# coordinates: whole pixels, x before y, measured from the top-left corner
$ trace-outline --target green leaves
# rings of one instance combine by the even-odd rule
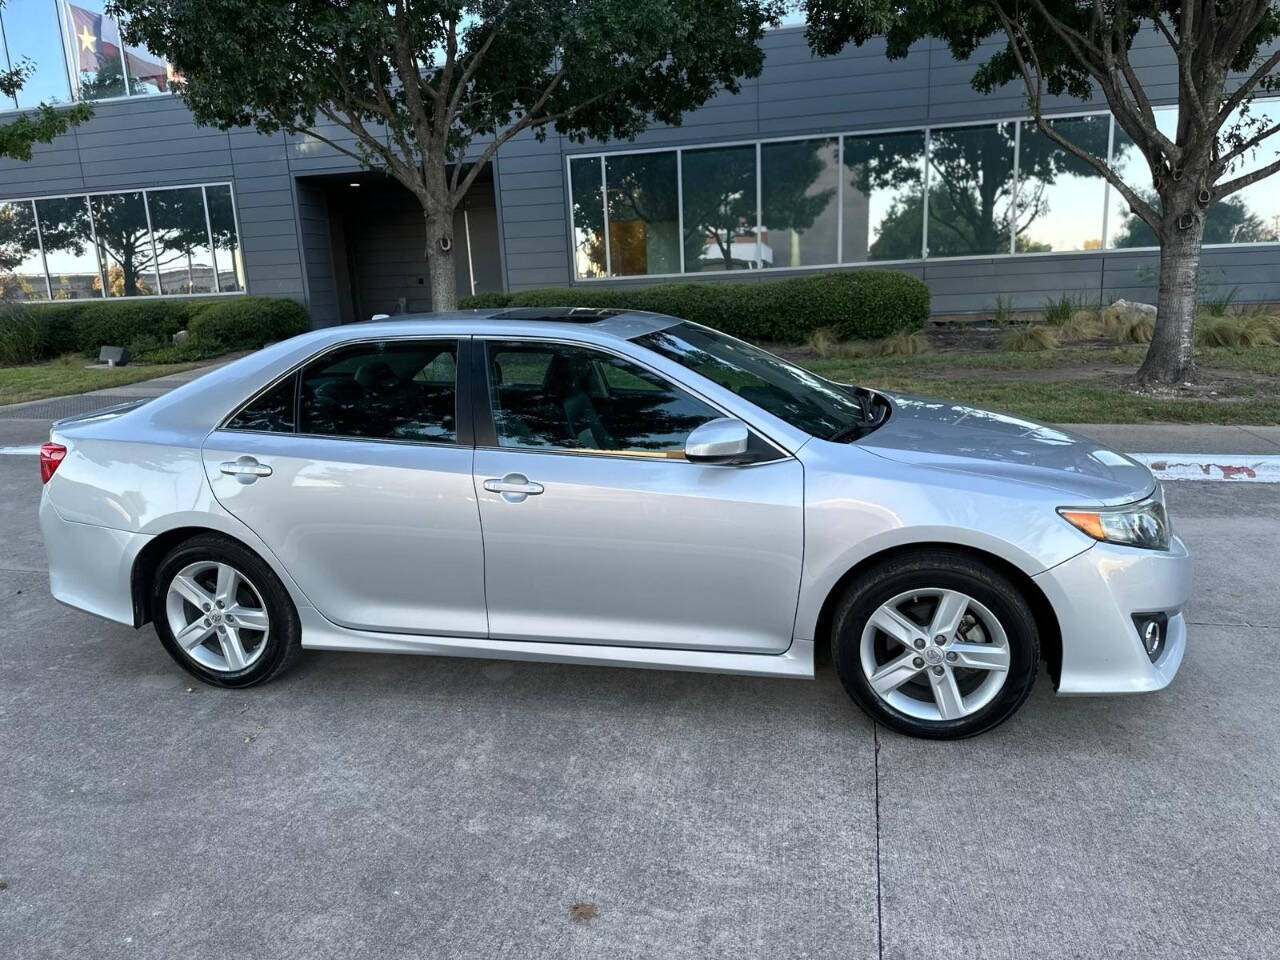
[[[25,161],[30,161],[34,143],[48,143],[73,127],[86,121],[92,114],[92,109],[86,104],[56,109],[46,104],[41,105],[0,126],[0,156]],[[34,69],[29,61],[23,61],[7,70],[0,70],[0,97],[14,99]],[[0,9],[5,4],[0,0]]]

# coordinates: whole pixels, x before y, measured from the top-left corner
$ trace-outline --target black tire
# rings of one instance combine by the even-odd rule
[[[929,549],[896,556],[869,570],[848,586],[833,616],[831,638],[833,663],[845,689],[857,705],[875,721],[906,735],[930,739],[959,739],[978,735],[1001,724],[1016,712],[1030,695],[1039,667],[1039,638],[1035,617],[1023,593],[1002,572],[972,556],[941,549]],[[973,713],[956,720],[923,720],[900,711],[873,692],[862,665],[860,647],[866,622],[883,603],[907,591],[938,589],[959,590],[987,608],[1004,630],[1009,642],[1010,666],[1003,686],[989,703]]]
[[[214,534],[202,534],[184,542],[170,551],[159,565],[152,590],[151,607],[155,629],[165,649],[177,663],[194,676],[208,684],[228,688],[245,688],[269,681],[288,668],[300,652],[300,624],[294,604],[274,571],[255,553],[233,540]],[[269,618],[270,626],[260,655],[244,669],[232,672],[210,669],[189,657],[174,638],[166,611],[166,597],[174,577],[188,565],[205,561],[230,564],[247,576],[257,590]]]

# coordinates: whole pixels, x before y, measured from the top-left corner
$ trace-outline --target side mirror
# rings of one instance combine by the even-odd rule
[[[719,418],[703,424],[690,433],[686,441],[685,456],[690,462],[711,463],[730,463],[740,458],[748,452],[749,432],[745,424],[735,418]]]

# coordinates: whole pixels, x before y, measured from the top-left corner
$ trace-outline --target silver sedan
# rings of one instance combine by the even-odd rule
[[[473,656],[811,678],[817,646],[826,647],[851,698],[877,721],[912,735],[949,739],[981,733],[1010,717],[1025,702],[1042,662],[1060,695],[1154,691],[1170,683],[1184,655],[1191,562],[1169,523],[1161,492],[1146,467],[1078,436],[988,411],[836,384],[725,334],[665,316],[611,311],[553,309],[458,312],[323,329],[274,345],[151,401],[56,423],[42,452],[41,524],[48,550],[52,593],[61,601],[135,628],[151,621],[172,658],[204,682],[229,687],[251,686],[280,674],[302,648]]]

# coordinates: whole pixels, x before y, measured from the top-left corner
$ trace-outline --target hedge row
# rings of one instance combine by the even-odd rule
[[[236,350],[250,350],[305,331],[311,326],[306,308],[292,300],[249,296],[211,299],[66,301],[43,304],[11,304],[0,306],[0,363],[10,364],[34,362],[72,352],[96,357],[100,347],[107,344],[127,346],[136,357],[160,362],[202,358]],[[185,343],[175,348],[172,335],[184,329],[190,333]]]
[[[930,289],[918,278],[896,271],[861,269],[761,282],[707,282],[618,287],[588,285],[566,288],[542,288],[510,294],[481,293],[461,300],[461,308],[584,306],[653,311],[700,323],[745,339],[800,344],[816,330],[827,328],[841,339],[878,339],[924,327],[930,312]]]

